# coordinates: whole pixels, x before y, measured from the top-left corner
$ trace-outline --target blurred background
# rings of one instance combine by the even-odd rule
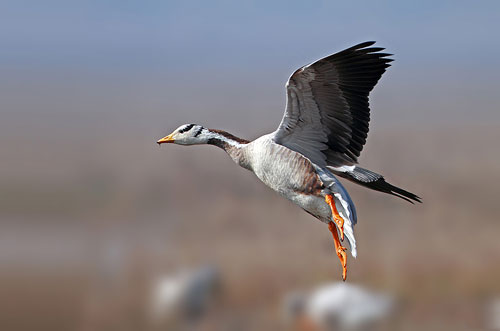
[[[423,197],[424,204],[416,205],[345,183],[358,209],[358,259],[348,258],[348,284],[389,296],[397,306],[384,329],[429,330],[500,329],[500,205],[499,105],[500,77],[499,1],[349,1],[109,1],[0,1],[0,151],[0,319],[4,330],[274,330],[300,328],[300,320],[286,317],[287,297],[295,291],[313,292],[318,286],[339,282],[342,273],[326,226],[268,189],[249,172],[233,164],[223,151],[211,146],[157,146],[155,142],[183,123],[194,123],[225,130],[250,140],[276,129],[285,107],[284,85],[290,74],[300,66],[365,40],[375,40],[396,59],[371,94],[372,121],[370,135],[360,161],[363,166],[385,175],[389,181]]]

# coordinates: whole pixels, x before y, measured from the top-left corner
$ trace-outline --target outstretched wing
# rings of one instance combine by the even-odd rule
[[[366,141],[369,128],[370,113],[368,95],[382,75],[389,66],[392,59],[386,57],[392,54],[382,53],[383,48],[371,47],[375,41],[362,43],[314,62],[295,71],[287,82],[287,104],[284,116],[273,137],[274,141],[302,154],[319,166],[343,167],[355,164]]]

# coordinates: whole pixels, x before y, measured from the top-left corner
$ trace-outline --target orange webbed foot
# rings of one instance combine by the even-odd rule
[[[342,267],[342,277],[344,281],[346,280],[347,270],[347,259],[346,248],[341,245],[340,241],[338,236],[337,229],[334,222],[329,222],[328,226],[330,231],[332,234],[334,241],[336,253],[341,263]]]
[[[326,202],[330,207],[332,212],[332,216],[334,221],[339,229],[341,241],[344,241],[344,219],[340,216],[336,207],[335,202],[332,195],[329,194],[325,196],[325,200]]]
[[[341,246],[337,249],[337,254],[342,264],[342,278],[344,282],[346,280],[347,270],[347,261],[346,248]]]

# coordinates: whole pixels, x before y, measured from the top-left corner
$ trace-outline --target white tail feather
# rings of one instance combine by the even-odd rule
[[[322,168],[315,166],[315,168],[322,180],[333,193],[337,209],[340,215],[344,220],[344,235],[347,237],[351,253],[355,259],[357,255],[356,242],[354,234],[354,226],[357,222],[357,217],[354,204],[346,190],[337,178],[333,175],[331,171],[326,168]]]
[[[354,224],[350,210],[351,209],[348,202],[344,198],[341,193],[335,193],[334,195],[342,205],[342,208],[337,208],[341,217],[344,219],[344,233],[345,237],[347,237],[350,248],[351,254],[355,259],[357,255],[356,242],[354,234]]]

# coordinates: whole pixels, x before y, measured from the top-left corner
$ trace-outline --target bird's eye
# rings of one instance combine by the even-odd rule
[[[195,124],[190,124],[179,130],[179,133],[183,133],[189,131],[194,125]]]

